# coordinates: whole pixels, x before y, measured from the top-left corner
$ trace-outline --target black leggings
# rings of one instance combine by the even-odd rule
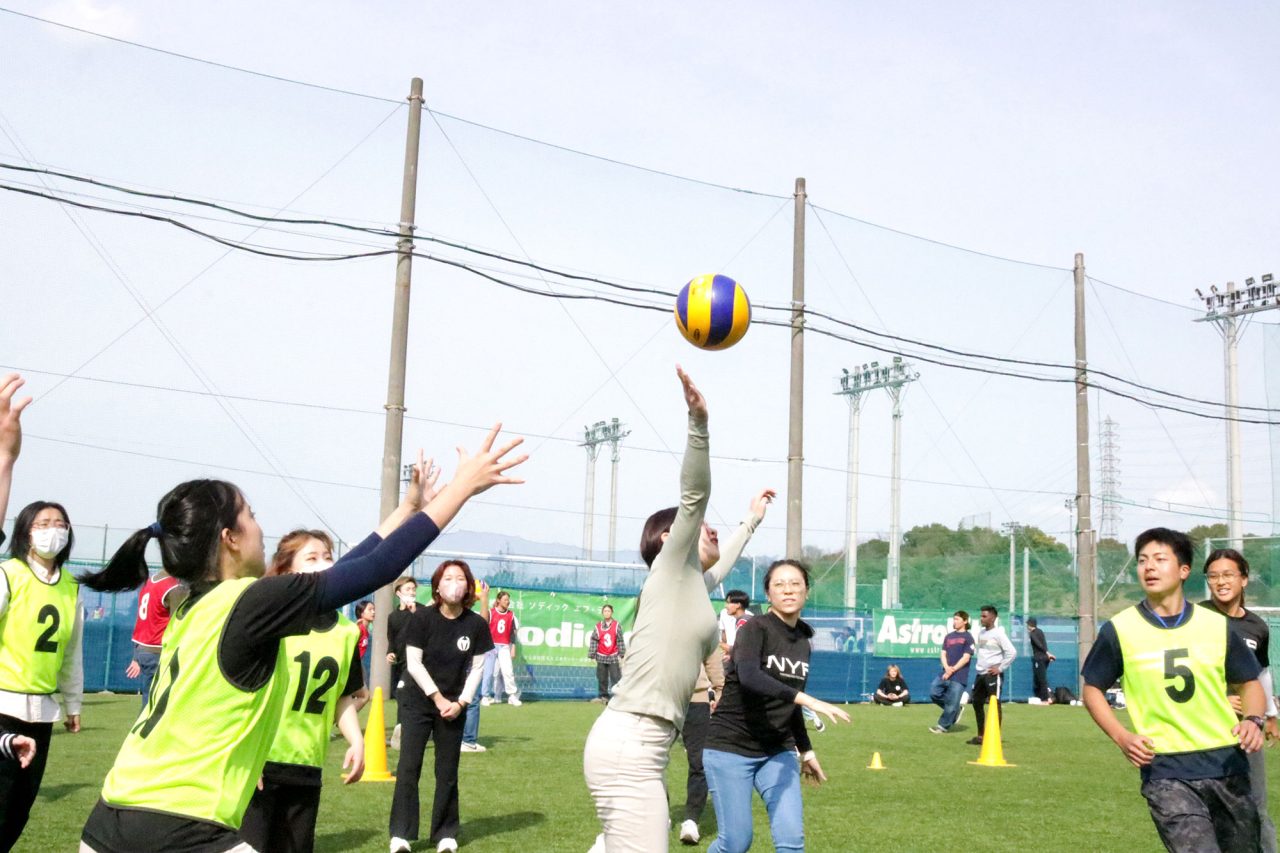
[[[0,852],[7,853],[19,839],[27,823],[32,806],[39,791],[47,762],[53,723],[31,723],[0,714],[0,730],[30,737],[36,741],[37,749],[35,757],[27,768],[21,768],[17,761],[0,760]]]

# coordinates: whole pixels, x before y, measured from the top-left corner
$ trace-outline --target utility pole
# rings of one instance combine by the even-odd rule
[[[1077,492],[1076,496],[1077,520],[1076,548],[1078,571],[1078,661],[1083,663],[1092,648],[1096,633],[1096,606],[1097,588],[1094,532],[1092,528],[1091,511],[1088,399],[1089,381],[1087,367],[1085,300],[1085,270],[1083,253],[1076,253],[1074,264],[1074,278],[1075,312],[1074,325],[1076,380],[1076,428]]]
[[[886,386],[892,401],[893,434],[890,511],[890,536],[887,573],[888,589],[888,608],[895,609],[901,606],[900,595],[900,556],[902,532],[901,527],[901,449],[902,399],[908,384],[920,376],[901,357],[895,356],[890,370],[891,376]]]
[[[805,209],[807,199],[805,178],[801,177],[795,181],[794,206],[793,266],[791,328],[788,470],[786,553],[787,559],[802,559],[803,457],[803,402],[804,356],[803,339],[805,300],[804,289]]]
[[[1020,523],[1011,521],[1002,525],[1002,531],[1009,536],[1009,617],[1011,625],[1016,605],[1016,535],[1024,527]]]
[[[423,80],[415,77],[411,82],[401,201],[392,328],[384,436],[384,451],[381,472],[381,489],[380,518],[387,518],[400,502],[400,482],[407,358],[407,347],[412,259],[415,218],[421,118],[423,99]],[[382,688],[385,695],[390,689],[390,669],[386,659],[388,648],[386,624],[393,607],[392,587],[388,586],[375,591],[375,620],[372,659],[371,685]]]
[[[1272,274],[1261,276],[1261,285],[1251,277],[1246,279],[1244,290],[1238,289],[1234,282],[1227,282],[1226,293],[1221,293],[1215,285],[1210,287],[1211,294],[1207,297],[1197,288],[1196,294],[1206,305],[1206,315],[1196,322],[1213,322],[1223,337],[1224,344],[1227,484],[1229,497],[1228,516],[1228,537],[1232,548],[1239,550],[1243,547],[1241,461],[1238,404],[1238,367],[1237,344],[1243,327],[1238,320],[1244,316],[1246,324],[1249,315],[1280,307]]]
[[[616,417],[611,420],[608,431],[608,437],[611,447],[611,483],[610,518],[608,548],[609,561],[614,561],[616,557],[617,507],[618,483],[618,471],[620,459],[620,440],[631,434]]]
[[[849,406],[848,472],[847,481],[847,518],[845,564],[845,585],[844,606],[850,610],[857,606],[857,534],[860,414],[865,392],[875,386],[871,384],[871,367],[864,364],[861,369],[856,369],[852,375],[848,369],[843,369],[840,381],[841,390],[835,393],[847,397]],[[878,362],[875,371],[879,373]]]

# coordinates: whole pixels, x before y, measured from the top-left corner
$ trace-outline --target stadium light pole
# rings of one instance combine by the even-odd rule
[[[583,539],[583,558],[587,560],[593,559],[594,488],[595,484],[595,467],[600,445],[606,442],[605,432],[607,428],[605,421],[599,421],[592,425],[584,427],[584,441],[582,445],[586,450],[588,459],[586,473]]]
[[[381,519],[389,516],[399,504],[406,376],[410,294],[423,92],[423,80],[415,77],[411,82],[400,213],[392,328],[381,477]],[[393,605],[392,586],[387,586],[375,591],[375,619],[373,638],[371,685],[388,693],[390,685],[390,668],[386,658],[388,650],[386,627]]]
[[[618,473],[620,458],[620,441],[631,433],[615,416],[608,426],[607,438],[611,446],[611,487],[609,537],[608,546],[609,561],[613,562],[616,558],[617,507],[618,485]]]
[[[900,357],[896,355],[889,370],[890,376],[885,386],[892,400],[893,437],[892,450],[890,536],[887,575],[888,585],[886,606],[891,609],[900,608],[901,496],[901,449],[902,399],[908,384],[921,376]]]
[[[1196,293],[1206,307],[1206,315],[1195,322],[1212,322],[1222,335],[1224,344],[1227,484],[1228,490],[1228,537],[1232,548],[1239,550],[1243,546],[1241,456],[1238,405],[1238,358],[1237,347],[1242,327],[1240,320],[1254,314],[1280,307],[1273,276],[1267,273],[1261,277],[1261,283],[1257,283],[1252,277],[1246,279],[1244,288],[1239,290],[1234,282],[1227,282],[1225,294],[1211,285],[1208,297],[1197,288]]]
[[[1024,528],[1019,522],[1009,522],[1002,525],[1002,531],[1008,535],[1009,539],[1009,619],[1011,625],[1016,603],[1016,534]]]

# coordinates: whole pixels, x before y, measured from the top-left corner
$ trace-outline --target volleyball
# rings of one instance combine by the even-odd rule
[[[749,327],[751,310],[747,294],[740,284],[725,275],[707,274],[696,277],[683,286],[678,295],[675,308],[676,324],[683,337],[695,346],[707,350],[723,350],[733,345],[743,338]]]

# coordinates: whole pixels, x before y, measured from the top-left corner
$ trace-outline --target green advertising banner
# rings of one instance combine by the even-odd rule
[[[569,666],[582,667],[595,665],[586,657],[591,632],[600,618],[600,609],[605,604],[613,605],[615,618],[627,633],[633,624],[637,597],[515,589],[507,587],[517,619],[518,652],[523,663],[535,666]]]
[[[951,631],[951,612],[934,610],[878,610],[873,610],[874,642],[874,655],[878,657],[919,658],[937,658],[940,653],[945,636]]]

